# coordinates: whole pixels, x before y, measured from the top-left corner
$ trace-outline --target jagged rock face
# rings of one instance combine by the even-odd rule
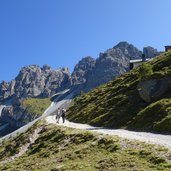
[[[119,44],[103,53],[100,53],[99,57],[96,60],[89,56],[82,59],[75,67],[71,76],[67,68],[62,68],[57,70],[53,70],[49,65],[45,65],[41,68],[36,65],[32,65],[22,68],[19,74],[16,79],[8,83],[4,81],[0,85],[0,101],[9,98],[7,97],[15,96],[19,98],[34,97],[48,97],[52,95],[58,91],[63,89],[68,88],[73,85],[82,85],[83,89],[87,91],[91,89],[107,82],[124,73],[129,70],[129,59],[137,59],[142,57],[142,52],[132,45],[126,42],[120,42]],[[143,51],[147,59],[155,56],[159,54],[155,48],[149,47],[145,47]]]
[[[15,80],[13,80],[9,83],[4,81],[1,83],[0,84],[0,100],[1,100],[5,99],[14,94],[14,92]]]
[[[93,71],[88,79],[86,87],[86,91],[105,83],[124,73],[129,70],[129,61],[130,59],[134,59],[141,58],[142,54],[142,52],[140,51],[132,45],[127,43],[128,42],[121,42],[119,44],[103,53],[100,53],[99,58],[97,58],[96,63],[96,64]]]
[[[44,65],[42,68],[36,65],[29,65],[31,66],[23,67],[16,78],[12,81],[8,83],[4,81],[0,84],[0,99],[1,103],[0,104],[4,104],[8,106],[3,108],[0,118],[1,122],[5,123],[9,123],[10,126],[15,127],[20,127],[33,120],[39,116],[37,114],[33,115],[28,113],[22,106],[22,100],[29,97],[49,97],[54,94],[58,91],[71,87],[72,83],[71,76],[69,72],[68,68],[61,68],[57,70],[54,70],[47,65]]]
[[[73,85],[82,84],[86,83],[86,82],[90,75],[88,74],[91,74],[93,69],[94,69],[95,65],[96,62],[94,58],[90,57],[86,57],[84,58],[76,65],[72,74],[72,81]]]
[[[71,77],[68,69],[64,68],[63,68],[56,70],[51,69],[50,67],[46,65],[41,68],[39,66],[35,65],[29,65],[31,66],[23,67],[21,70],[15,80],[14,80],[9,83],[4,82],[0,84],[0,95],[2,99],[4,99],[15,94],[18,98],[35,97],[41,96],[44,97],[48,97],[55,93],[59,90],[65,88],[70,87],[71,85]]]
[[[19,128],[20,127],[37,118],[38,118],[38,115],[28,114],[30,113],[26,112],[25,108],[21,106],[18,106],[10,105],[5,107],[4,107],[1,113],[1,115],[0,119],[4,122],[9,124],[10,126]]]
[[[66,68],[61,68],[57,70],[54,70],[50,68],[50,67],[46,65],[41,68],[39,66],[35,65],[29,65],[31,66],[23,67],[21,70],[15,80],[10,82],[11,83],[2,82],[0,85],[0,90],[2,99],[7,106],[3,108],[0,118],[3,123],[9,123],[10,126],[15,127],[20,127],[33,120],[39,116],[37,114],[33,115],[28,113],[22,106],[22,100],[29,97],[48,97],[60,90],[67,88],[71,86],[71,77],[68,69]]]
[[[157,49],[156,49],[152,47],[148,46],[149,47],[144,47],[143,50],[143,54],[144,54],[146,58],[152,58],[160,54],[162,52],[158,52]]]
[[[0,84],[0,99],[2,99],[2,100],[8,97],[9,95],[9,90],[8,92],[9,87],[9,83],[8,83],[4,81]]]
[[[134,46],[133,45],[126,42],[121,42],[114,47],[112,48],[118,51],[119,53],[120,51],[120,56],[121,56],[125,57],[124,56],[130,59],[138,59],[142,57],[142,52],[139,50]]]
[[[27,67],[22,68],[18,76],[16,77],[15,92],[18,98],[19,97],[24,97],[22,98],[29,97],[35,97],[41,94],[42,91],[45,85],[45,80],[41,70],[41,68],[36,65],[32,65]]]

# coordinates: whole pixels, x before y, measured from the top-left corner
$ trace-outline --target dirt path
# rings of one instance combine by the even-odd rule
[[[120,137],[129,139],[134,140],[136,140],[144,142],[151,144],[155,144],[163,146],[171,150],[171,135],[166,135],[150,133],[142,132],[137,132],[120,129],[107,129],[103,128],[95,127],[85,124],[74,123],[67,121],[63,124],[61,120],[60,119],[60,123],[57,125],[63,126],[80,129],[92,131],[101,133],[111,135],[117,135]],[[47,118],[46,116],[46,121],[49,123],[57,124],[56,121],[55,116],[48,116]]]

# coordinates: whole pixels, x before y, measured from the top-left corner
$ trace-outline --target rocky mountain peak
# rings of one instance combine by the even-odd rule
[[[124,73],[129,70],[129,63],[130,59],[134,59],[141,58],[142,56],[142,52],[135,47],[133,45],[126,42],[121,42],[112,48],[108,49],[104,52],[100,53],[98,58],[96,59],[96,63],[94,68],[90,75],[89,76],[87,83],[86,88],[87,91],[91,89],[107,82]]]
[[[115,46],[112,48],[119,48],[126,49],[132,44],[130,44],[126,41],[122,41],[120,42]]]
[[[60,68],[61,71],[65,73],[68,73],[69,75],[70,72],[68,67],[64,67]]]
[[[123,53],[121,54],[129,58],[130,59],[137,59],[142,57],[142,52],[136,48],[136,47],[131,44],[130,44],[127,42],[124,41],[117,44],[117,45],[112,48],[115,49],[118,51],[120,51],[120,53]]]
[[[71,76],[69,72],[68,68],[61,68],[57,70],[53,70],[52,68],[45,64],[42,68],[37,65],[30,65],[22,68],[17,76],[14,80],[9,83],[3,82],[0,85],[0,99],[6,99],[11,96],[16,96],[17,98],[38,97],[48,97],[57,92],[58,91],[71,86]]]
[[[148,47],[144,47],[143,50],[143,54],[144,54],[146,58],[152,58],[160,54],[162,52],[158,52],[157,49],[154,48],[150,46],[146,46]]]
[[[130,59],[138,59],[142,57],[142,53],[144,53],[147,58],[151,58],[159,54],[159,53],[156,49],[149,46],[144,48],[142,52],[135,47],[131,44],[125,41],[122,41],[112,48],[108,49],[104,52],[100,53],[97,59],[92,58],[91,56],[87,56],[81,59],[76,65],[71,75],[67,67],[59,68],[55,70],[48,65],[47,64],[40,67],[37,65],[31,65],[23,67],[16,78],[16,79],[10,82],[4,82],[0,83],[0,99],[5,99],[9,97],[14,95],[19,98],[34,97],[48,97],[60,90],[79,84],[84,85],[85,91],[89,90],[107,82],[124,73],[129,70],[129,63]]]
[[[72,74],[72,79],[73,85],[86,83],[86,82],[90,75],[89,74],[91,73],[95,66],[96,60],[93,58],[89,56],[83,58],[81,58],[83,59],[79,61],[78,64],[77,63]]]
[[[49,65],[45,64],[46,65],[43,65],[42,69],[43,71],[50,70],[51,70],[51,67]]]

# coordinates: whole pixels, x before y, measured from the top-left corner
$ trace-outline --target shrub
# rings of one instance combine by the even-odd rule
[[[139,75],[141,79],[146,78],[152,75],[153,73],[152,65],[146,63],[142,64],[139,68]]]

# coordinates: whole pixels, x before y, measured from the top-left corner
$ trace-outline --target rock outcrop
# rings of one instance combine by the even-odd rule
[[[1,81],[3,82],[1,83],[0,84],[0,101],[5,99],[8,98],[8,97],[13,95],[15,90],[14,85],[15,87],[15,82],[17,81],[13,80],[10,82]]]
[[[49,97],[57,92],[66,88],[67,88],[71,87],[72,83],[71,75],[70,74],[68,68],[60,68],[56,70],[53,69],[47,65],[44,65],[42,68],[36,65],[30,65],[26,67],[23,67],[16,78],[10,82],[7,82],[3,81],[0,85],[0,104],[4,104],[6,105],[1,112],[0,121],[1,122],[5,123],[9,123],[10,126],[15,127],[20,127],[38,117],[38,115],[29,113],[23,108],[22,104],[22,100],[30,97],[45,98]]]
[[[99,58],[96,59],[96,64],[94,68],[87,81],[86,87],[86,91],[87,91],[100,85],[108,82],[120,75],[128,71],[129,69],[129,63],[130,59],[136,59],[141,58],[142,54],[142,52],[132,45],[127,43],[128,42],[120,42],[119,44],[112,48],[104,52],[99,54]]]
[[[145,102],[149,102],[159,99],[157,98],[161,98],[164,93],[166,93],[171,85],[171,78],[169,77],[163,77],[165,78],[157,79],[153,79],[142,81],[137,85],[137,88],[140,96]]]
[[[54,70],[45,64],[42,68],[36,65],[29,65],[31,66],[23,67],[14,81],[9,82],[11,83],[3,82],[0,85],[0,99],[4,100],[14,95],[18,98],[37,97],[49,97],[53,94],[60,90],[64,89],[71,86],[71,77],[68,69],[66,68],[61,68],[57,70]]]
[[[87,57],[81,59],[83,60],[80,60],[78,64],[77,63],[72,74],[72,81],[73,85],[82,84],[86,83],[91,74],[95,67],[96,60],[93,58],[89,56]]]
[[[143,50],[143,54],[144,54],[146,58],[152,58],[160,54],[162,52],[158,52],[157,49],[156,49],[152,47],[148,46],[149,47],[144,47]]]
[[[79,85],[84,91],[88,91],[92,89],[113,79],[129,70],[129,59],[137,59],[141,58],[144,52],[146,58],[151,58],[159,54],[160,52],[150,46],[143,49],[143,52],[139,50],[131,44],[124,42],[120,42],[120,43],[104,52],[99,54],[99,58],[95,59],[89,56],[84,58],[76,65],[72,74],[71,75],[67,68],[61,68],[57,70],[52,69],[49,65],[44,65],[42,68],[36,65],[30,65],[26,67],[23,67],[16,78],[10,82],[3,81],[0,85],[0,102],[10,98],[14,96],[19,99],[23,98],[32,97],[49,97],[59,91],[72,86]]]
[[[10,127],[17,128],[18,128],[25,125],[26,124],[30,122],[39,117],[39,115],[34,114],[34,115],[31,113],[27,112],[27,111],[21,104],[20,106],[16,105],[12,104],[14,105],[9,105],[5,107],[2,109],[0,118],[1,122],[6,123],[8,123]]]
[[[118,43],[117,45],[112,48],[119,52],[120,56],[121,56],[125,57],[124,56],[130,59],[138,59],[142,57],[142,52],[139,50],[134,46],[133,45],[123,41],[123,42]]]
[[[72,74],[72,81],[73,85],[80,85],[81,89],[86,92],[102,84],[106,83],[129,70],[129,63],[130,59],[138,59],[142,58],[142,54],[144,53],[146,58],[152,58],[155,56],[161,54],[157,50],[149,46],[150,47],[144,47],[143,52],[139,50],[131,44],[130,44],[126,42],[121,42],[115,46],[114,47],[109,49],[104,52],[99,54],[99,56],[96,60],[91,57],[86,57],[84,58],[76,65]]]

